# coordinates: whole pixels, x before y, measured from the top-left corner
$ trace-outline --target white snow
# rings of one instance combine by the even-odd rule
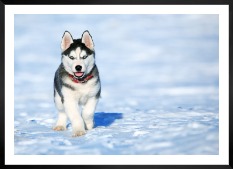
[[[110,154],[117,155],[121,154],[148,155],[164,155],[183,154],[214,155],[219,154],[219,78],[218,65],[219,61],[218,50],[218,15],[15,15],[15,64],[14,76],[15,90],[14,104],[15,114],[15,144],[14,151],[16,155],[33,154],[40,155],[44,154],[63,155],[86,154]],[[51,130],[56,121],[57,115],[53,100],[53,82],[54,74],[60,62],[60,44],[62,36],[65,30],[70,31],[74,38],[80,38],[84,30],[89,30],[94,40],[96,53],[96,60],[100,73],[102,88],[101,98],[95,113],[95,128],[89,131],[82,137],[72,138],[70,122],[67,130],[62,133]]]

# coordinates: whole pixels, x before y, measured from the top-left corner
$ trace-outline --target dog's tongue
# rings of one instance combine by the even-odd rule
[[[75,72],[75,76],[80,77],[85,73],[82,72]]]

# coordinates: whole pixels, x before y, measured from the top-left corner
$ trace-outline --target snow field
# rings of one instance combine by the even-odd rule
[[[15,154],[60,155],[88,154],[111,155],[186,155],[190,154],[205,155],[214,155],[219,153],[219,135],[218,62],[218,15],[213,15],[15,15],[15,75],[14,79],[15,89],[14,107],[15,111],[14,121],[15,131]],[[95,127],[82,137],[71,138],[71,126],[68,122],[68,130],[63,132],[56,132],[51,129],[56,122],[57,114],[53,100],[53,82],[54,74],[60,62],[60,42],[64,31],[69,30],[74,38],[79,38],[85,29],[90,31],[94,41],[96,53],[96,62],[99,69],[102,87],[102,94],[95,115]]]

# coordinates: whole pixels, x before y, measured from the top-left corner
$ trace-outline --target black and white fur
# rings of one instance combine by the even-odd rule
[[[53,130],[59,131],[66,130],[67,116],[71,122],[72,126],[72,136],[80,136],[86,134],[85,129],[89,130],[93,128],[94,124],[94,112],[98,101],[100,96],[101,88],[99,73],[97,67],[95,63],[95,57],[94,44],[91,36],[88,31],[84,31],[82,35],[81,39],[73,39],[71,34],[66,30],[63,36],[61,44],[62,54],[61,63],[57,70],[55,74],[54,83],[54,99],[56,107],[58,111],[58,119],[56,124]],[[87,81],[85,81],[86,77],[90,75],[90,73],[93,77]],[[74,82],[70,76],[71,75],[81,83]]]

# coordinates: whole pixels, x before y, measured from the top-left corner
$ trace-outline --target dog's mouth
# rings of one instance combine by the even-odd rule
[[[84,76],[84,72],[76,72],[75,71],[74,76],[78,78],[82,78]]]

